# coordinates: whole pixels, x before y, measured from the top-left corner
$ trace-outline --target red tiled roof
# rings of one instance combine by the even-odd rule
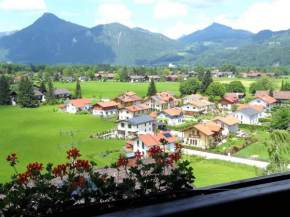
[[[109,107],[114,106],[118,106],[118,104],[114,101],[110,101],[106,102],[102,102],[96,103],[103,107]]]
[[[244,104],[240,104],[237,108],[238,111],[245,108],[250,107],[258,111],[263,111],[264,107],[265,106],[259,105],[252,105]]]
[[[151,112],[149,115],[150,117],[156,119],[157,117],[157,112]]]
[[[230,102],[234,103],[238,101],[238,99],[233,97],[225,97],[224,99],[228,100]]]
[[[143,135],[139,135],[138,138],[147,146],[161,145],[160,139],[166,139],[169,143],[173,142],[177,142],[179,140],[169,132],[167,131],[165,132],[154,133],[154,135],[150,134]],[[169,134],[172,136],[170,137],[165,137],[164,134]]]
[[[135,105],[126,107],[123,109],[126,109],[133,112],[137,111],[141,111],[146,110],[151,108],[144,104],[138,104],[140,105]]]
[[[251,101],[258,98],[270,104],[272,104],[276,102],[277,100],[270,96],[266,94],[264,95],[260,95],[251,100],[249,101]]]
[[[275,99],[288,100],[290,99],[290,91],[274,91],[273,94],[273,96]]]
[[[75,106],[79,108],[79,107],[83,107],[87,104],[91,104],[91,100],[90,100],[86,98],[82,99],[69,100],[70,104],[71,103]]]
[[[65,108],[66,106],[66,104],[63,104],[59,105],[59,108]]]
[[[179,116],[182,112],[183,111],[179,108],[171,108],[169,109],[163,110],[163,112],[164,112],[171,116]]]

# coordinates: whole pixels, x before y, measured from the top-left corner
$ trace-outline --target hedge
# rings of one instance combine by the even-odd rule
[[[165,127],[175,131],[179,131],[195,125],[199,123],[194,121],[190,121],[188,122],[187,122],[183,124],[174,126],[169,125],[165,125],[167,126]]]
[[[270,125],[255,125],[243,124],[239,124],[239,128],[243,129],[256,130],[254,129],[263,130],[268,130],[270,129]]]
[[[266,122],[271,122],[272,119],[270,118],[259,118],[259,122],[263,123]]]

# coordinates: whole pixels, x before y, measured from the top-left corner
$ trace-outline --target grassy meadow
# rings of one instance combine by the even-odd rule
[[[57,112],[53,112],[53,109],[57,110],[57,106],[46,106],[30,109],[23,109],[16,107],[8,107],[0,106],[0,118],[1,122],[0,129],[0,182],[8,181],[14,171],[5,160],[8,154],[16,153],[19,158],[20,162],[18,167],[20,172],[24,171],[27,164],[34,162],[41,162],[45,164],[49,162],[56,164],[66,162],[66,152],[68,148],[59,150],[59,145],[64,145],[70,143],[70,136],[66,135],[60,136],[60,129],[64,131],[79,129],[87,129],[78,133],[74,137],[75,141],[86,139],[92,134],[116,127],[116,123],[104,121],[97,117],[90,115],[76,115]],[[84,158],[90,160],[95,160],[99,166],[107,165],[116,160],[119,154],[118,152],[110,154],[106,157],[100,157],[98,153],[108,150],[120,150],[124,144],[124,140],[103,140],[91,139],[81,143],[77,146]]]
[[[190,165],[193,169],[193,172],[196,179],[194,183],[197,188],[213,185],[229,182],[245,179],[256,177],[255,168],[251,166],[224,161],[218,160],[199,160],[191,163]]]

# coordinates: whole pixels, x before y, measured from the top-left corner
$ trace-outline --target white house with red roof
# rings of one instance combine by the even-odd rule
[[[223,128],[222,130],[222,134],[227,136],[230,132],[232,132],[234,133],[238,131],[238,125],[240,122],[240,120],[230,115],[229,115],[225,117],[219,117],[213,120],[213,122],[214,122]]]
[[[165,132],[151,133],[143,135],[139,135],[133,139],[133,150],[135,153],[138,149],[142,154],[143,156],[148,157],[148,151],[151,147],[156,146],[161,146],[161,148],[164,148],[162,145],[162,142],[161,144],[160,139],[164,139],[168,141],[168,145],[165,146],[165,150],[166,149],[171,151],[172,152],[173,152],[175,147],[175,143],[178,142],[178,138],[177,138],[169,132],[167,131]]]
[[[183,123],[183,112],[181,108],[175,107],[176,108],[172,108],[164,110],[158,113],[157,116],[156,120],[158,120],[158,122],[162,122],[167,124],[170,125],[177,125]]]
[[[222,109],[226,109],[231,110],[233,109],[233,105],[237,104],[238,100],[237,98],[231,97],[225,97],[223,98],[219,100],[218,99],[219,108]]]
[[[274,109],[275,105],[275,102],[276,104],[277,100],[270,96],[266,94],[262,95],[259,95],[257,96],[253,99],[249,101],[249,105],[261,105],[265,107],[267,111],[271,111],[273,107]]]
[[[146,116],[139,116],[135,117],[125,120],[119,120],[117,121],[118,125],[118,133],[123,135],[126,136],[130,135],[130,134],[134,135],[152,133],[153,131],[153,125],[154,119],[150,117],[145,115]]]
[[[139,105],[134,105],[125,107],[120,109],[119,112],[119,120],[126,120],[137,116],[144,115],[149,115],[151,110],[151,108],[144,104],[137,104]]]
[[[128,106],[141,104],[141,102],[142,98],[140,97],[135,93],[131,91],[126,91],[128,92],[125,92],[121,94],[117,97],[112,100],[116,102],[117,103],[119,103],[119,107],[124,107]]]
[[[164,109],[175,107],[179,104],[177,103],[183,101],[174,97],[173,94],[168,91],[164,91],[162,92],[157,93],[153,96],[147,97],[144,99],[144,103],[151,108],[160,111]]]
[[[100,102],[93,105],[93,115],[98,116],[104,116],[113,115],[118,113],[118,104],[114,101],[110,101],[106,102]]]
[[[89,111],[89,110],[91,106],[91,100],[85,98],[83,99],[68,100],[65,102],[66,103],[59,106],[60,109],[69,113],[73,113],[74,114],[81,111]]]

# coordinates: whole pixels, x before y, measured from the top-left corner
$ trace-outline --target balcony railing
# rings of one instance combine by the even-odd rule
[[[198,139],[202,136],[194,134],[189,134],[190,139],[191,138],[196,138]]]

